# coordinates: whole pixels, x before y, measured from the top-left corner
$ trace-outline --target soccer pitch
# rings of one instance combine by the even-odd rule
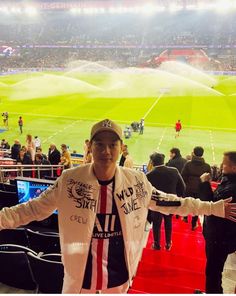
[[[61,143],[66,143],[70,148],[71,153],[74,149],[79,153],[83,153],[83,144],[85,139],[89,137],[89,132],[92,124],[97,120],[109,118],[120,123],[123,128],[135,121],[145,118],[145,126],[143,135],[133,132],[131,138],[123,140],[128,145],[130,153],[136,164],[148,163],[149,155],[154,151],[159,151],[166,154],[166,162],[169,157],[169,150],[173,147],[179,147],[183,156],[190,154],[194,146],[201,145],[205,150],[205,160],[211,164],[220,164],[223,151],[228,150],[235,150],[236,136],[236,78],[231,76],[210,76],[186,67],[180,68],[179,63],[173,68],[156,70],[142,69],[134,69],[111,70],[95,63],[87,63],[87,69],[84,64],[64,72],[41,73],[24,73],[5,76],[0,76],[0,100],[1,112],[9,111],[9,130],[2,133],[1,137],[7,139],[11,145],[17,137],[24,146],[27,132],[38,136],[42,139],[43,152],[47,154],[49,143],[54,142],[59,148]],[[174,123],[181,118],[183,129],[179,138],[175,138]],[[20,135],[17,122],[20,115],[24,118],[23,135]]]

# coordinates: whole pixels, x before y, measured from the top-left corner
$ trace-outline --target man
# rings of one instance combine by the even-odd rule
[[[129,168],[133,168],[133,161],[130,155],[129,156],[128,147],[127,145],[122,145],[122,153],[120,158],[119,165],[125,167]]]
[[[223,293],[222,284],[222,274],[225,262],[229,254],[230,254],[236,251],[236,225],[231,221],[230,221],[212,216],[206,217],[204,217],[203,232],[206,244],[206,256],[207,260],[206,267],[206,293]],[[214,192],[212,191],[210,183],[210,174],[206,173],[201,176],[202,185],[200,183],[200,190],[202,199],[210,201],[216,201],[223,198],[232,197],[234,202],[236,202],[236,151],[224,152],[222,167],[222,171],[223,175],[222,180]]]
[[[8,121],[9,115],[7,111],[6,111],[2,113],[3,119],[3,123],[7,130],[8,130]]]
[[[143,117],[140,121],[140,129],[139,134],[143,134],[144,130],[144,119]]]
[[[117,161],[121,152],[122,142],[122,131],[121,127],[109,119],[105,119],[92,126],[90,138],[90,145],[93,156],[93,163],[76,167],[63,171],[62,175],[56,180],[54,186],[50,187],[37,198],[11,208],[5,208],[0,211],[0,229],[11,228],[26,224],[33,220],[41,220],[52,214],[54,210],[58,208],[58,218],[60,233],[60,241],[65,274],[63,288],[63,293],[75,294],[80,293],[126,293],[136,271],[137,261],[140,257],[140,247],[143,241],[144,229],[147,216],[148,208],[167,214],[175,213],[185,215],[191,212],[195,214],[213,214],[236,221],[236,204],[230,203],[231,199],[222,200],[215,203],[204,202],[190,198],[182,198],[156,190],[148,181],[146,177],[142,172],[131,169],[119,167]]]
[[[36,153],[35,156],[35,163],[33,164],[38,165],[40,166],[38,167],[37,168],[37,177],[43,179],[46,177],[51,176],[51,171],[49,167],[47,168],[40,168],[41,165],[45,165],[50,166],[50,164],[48,160],[46,159],[48,158],[43,157],[43,154],[41,153]]]
[[[178,169],[179,173],[181,173],[184,166],[187,161],[186,159],[181,156],[180,151],[178,148],[173,147],[170,151],[170,158],[166,165],[170,167],[174,167]]]
[[[18,124],[20,132],[21,135],[23,132],[23,120],[21,115],[18,120]]]
[[[60,161],[61,155],[60,151],[57,148],[55,144],[51,143],[49,147],[48,158],[49,161],[51,165],[58,165]]]
[[[186,185],[186,196],[191,196],[197,198],[199,197],[199,193],[200,177],[203,173],[211,173],[211,169],[210,165],[206,163],[203,157],[204,151],[203,147],[197,146],[193,149],[191,160],[186,163],[183,168],[182,172],[182,176]],[[196,215],[192,217],[191,225],[193,231],[197,228],[198,216]],[[189,218],[185,217],[184,216],[184,220],[187,224]]]
[[[68,150],[68,146],[65,144],[61,144],[61,149],[62,153],[61,154],[61,158],[59,164],[64,166],[64,169],[67,169],[72,167],[72,163],[70,153]]]
[[[150,160],[154,168],[147,174],[147,178],[154,187],[158,189],[167,193],[171,193],[176,194],[179,196],[184,196],[185,190],[185,184],[180,174],[177,169],[165,166],[164,163],[165,155],[160,153],[155,152],[150,156]],[[151,211],[151,219],[153,223],[153,232],[154,242],[152,246],[154,250],[161,250],[160,240],[161,242],[161,227],[162,219],[164,219],[165,235],[166,245],[165,243],[165,248],[168,252],[172,246],[172,215],[166,215],[155,211]]]
[[[179,137],[181,129],[182,129],[182,125],[180,120],[178,120],[175,124],[175,132],[176,130],[175,138],[178,137]]]
[[[20,141],[17,139],[13,141],[15,142],[14,143],[11,148],[11,158],[16,160],[19,155],[19,154],[21,147]]]

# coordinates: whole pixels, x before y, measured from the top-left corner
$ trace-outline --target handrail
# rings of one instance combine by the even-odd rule
[[[29,165],[15,164],[7,165],[1,164],[0,167],[0,182],[6,182],[10,179],[14,179],[18,176],[19,176],[23,177],[23,173],[26,172],[30,172],[32,173],[32,177],[40,178],[40,172],[43,171],[49,171],[49,169],[51,173],[50,177],[58,177],[64,169],[64,165]]]

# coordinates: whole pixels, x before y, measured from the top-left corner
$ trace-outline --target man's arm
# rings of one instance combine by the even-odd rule
[[[200,176],[200,180],[201,182],[199,186],[199,193],[201,200],[206,201],[212,201],[214,200],[214,196],[213,191],[211,187],[210,182],[211,178],[210,173],[205,173]]]
[[[176,193],[179,197],[180,196],[184,197],[185,195],[186,186],[184,181],[182,177],[178,171],[177,179],[178,177],[178,180],[176,188]]]
[[[191,197],[182,198],[172,194],[168,194],[158,190],[153,187],[153,191],[151,199],[149,206],[149,209],[160,212],[164,214],[176,214],[186,216],[189,214],[198,215],[214,215],[219,217],[226,218],[232,221],[236,222],[236,203],[229,203],[233,199],[228,199],[224,200],[222,199],[216,202],[212,202],[202,201],[200,199],[196,199]]]

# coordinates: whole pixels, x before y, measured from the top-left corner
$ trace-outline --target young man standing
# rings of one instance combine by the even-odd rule
[[[203,233],[206,244],[206,255],[207,259],[206,268],[206,293],[214,293],[221,294],[223,293],[222,284],[222,274],[225,262],[229,254],[236,251],[236,224],[231,221],[212,216],[206,217],[205,215],[203,227]],[[200,177],[202,182],[200,185],[200,191],[203,200],[216,201],[222,198],[232,197],[234,202],[236,202],[236,151],[224,152],[222,167],[223,176],[221,182],[213,193],[210,183],[211,178],[209,173],[205,173]]]
[[[179,137],[181,129],[182,129],[182,125],[180,120],[178,120],[175,124],[175,132],[176,130],[175,138],[178,137]]]
[[[93,156],[93,163],[65,170],[52,187],[43,192],[39,197],[28,202],[11,208],[5,208],[0,211],[0,229],[11,228],[26,224],[33,220],[41,220],[52,214],[54,210],[58,208],[58,217],[62,258],[65,273],[63,288],[63,293],[126,293],[135,274],[142,244],[147,216],[148,208],[167,214],[174,214],[186,215],[190,213],[199,214],[216,215],[236,221],[235,204],[230,204],[230,199],[219,201],[215,203],[204,202],[190,198],[183,199],[171,194],[167,194],[156,189],[149,183],[146,177],[142,172],[117,166],[117,161],[121,152],[122,144],[122,131],[121,127],[109,119],[105,119],[92,126],[90,138],[90,146]]]

